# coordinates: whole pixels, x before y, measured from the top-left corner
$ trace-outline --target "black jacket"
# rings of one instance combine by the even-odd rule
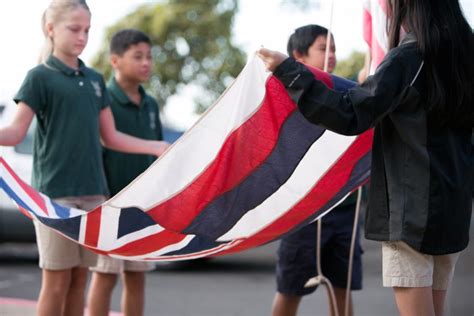
[[[471,128],[441,128],[427,112],[422,57],[414,42],[409,42],[391,50],[379,67],[375,75],[367,79],[366,83],[343,93],[333,91],[317,80],[308,69],[291,58],[284,61],[273,73],[285,86],[302,113],[309,121],[341,134],[351,135],[358,134],[374,127],[369,207],[366,214],[365,231],[366,238],[381,241],[403,241],[422,253],[437,255],[457,252],[467,247],[472,209],[471,199],[473,167],[472,163]]]

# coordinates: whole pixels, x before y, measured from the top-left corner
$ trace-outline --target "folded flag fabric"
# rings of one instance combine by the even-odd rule
[[[4,159],[0,158],[0,186],[26,216],[37,219],[67,237],[99,253],[130,260],[173,261],[220,255],[244,250],[270,242],[321,217],[369,178],[372,131],[353,137],[339,135],[307,122],[301,114],[281,83],[266,70],[260,59],[253,57],[235,81],[193,127],[189,130],[147,170],[115,196],[95,209],[86,211],[60,206],[19,179]],[[313,69],[314,75],[333,89],[343,91],[352,87],[355,83]]]

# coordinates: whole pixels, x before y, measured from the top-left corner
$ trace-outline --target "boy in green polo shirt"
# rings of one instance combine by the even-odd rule
[[[116,33],[112,38],[110,45],[110,62],[114,70],[114,75],[110,80],[107,86],[111,99],[111,106],[117,130],[140,138],[152,140],[162,140],[162,130],[157,102],[146,93],[141,84],[149,79],[152,67],[151,42],[148,36],[142,32],[134,29],[125,29]],[[122,273],[124,286],[121,305],[124,315],[144,315],[144,293],[145,277],[144,272],[154,269],[153,264],[148,262],[126,261],[105,256],[99,256],[97,264],[92,270],[94,271],[88,298],[88,306],[92,315],[108,315],[112,291],[116,283],[118,274]],[[155,156],[120,153],[109,149],[104,149],[104,167],[111,196],[116,194],[150,166],[155,159]]]

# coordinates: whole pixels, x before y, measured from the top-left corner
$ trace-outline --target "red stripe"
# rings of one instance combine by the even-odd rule
[[[348,180],[353,169],[360,159],[371,150],[373,134],[372,129],[359,136],[335,164],[328,171],[305,197],[293,207],[269,226],[252,236],[248,238],[236,247],[229,249],[218,254],[219,255],[236,252],[264,244],[287,232],[293,227],[299,224],[313,214],[315,209],[320,209],[325,205],[341,190]]]
[[[27,217],[31,219],[33,219],[33,217],[29,211],[18,205],[17,204],[19,211],[20,209],[20,212],[24,214]]]
[[[2,157],[0,157],[0,165],[4,165],[7,170],[9,173],[15,180],[23,190],[37,205],[48,217],[49,213],[47,209],[46,204],[41,195],[27,184],[20,178],[19,178]]]
[[[383,60],[386,54],[386,49],[388,48],[383,48],[377,39],[375,39],[371,48],[372,60],[372,66],[371,66],[373,70],[372,72],[374,72]]]
[[[225,244],[222,244],[217,247],[209,249],[199,252],[195,252],[188,254],[181,255],[161,256],[157,257],[145,258],[145,260],[157,261],[157,259],[161,261],[162,260],[180,260],[195,259],[215,253],[217,251],[222,248],[229,247],[240,242],[240,240],[234,240],[230,242]]]
[[[87,213],[86,218],[86,227],[85,238],[84,243],[92,247],[97,247],[101,223],[101,218],[102,208],[103,207],[99,206],[98,207],[91,211]]]
[[[385,14],[387,16],[388,16],[389,10],[387,3],[387,1],[385,0],[378,0],[378,3],[381,8]]]
[[[369,47],[372,47],[372,17],[370,13],[366,10],[364,10],[363,13],[363,37]]]
[[[312,72],[316,79],[321,81],[327,86],[332,89],[334,86],[334,84],[329,73],[328,73],[316,68],[305,64],[306,67]]]
[[[129,243],[116,249],[107,252],[107,253],[120,255],[127,256],[139,256],[149,254],[147,253],[155,252],[161,249],[170,245],[175,244],[185,239],[188,235],[181,234],[166,230],[144,237]]]
[[[296,108],[280,82],[276,78],[272,77],[267,81],[266,94],[260,109],[249,119],[231,134],[222,147],[216,158],[202,174],[184,190],[169,200],[147,211],[150,216],[162,226],[173,231],[180,231],[187,227],[198,214],[214,199],[237,185],[258,167],[271,153],[277,142],[280,129],[284,122]]]

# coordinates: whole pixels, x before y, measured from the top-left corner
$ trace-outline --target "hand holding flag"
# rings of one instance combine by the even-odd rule
[[[280,52],[271,50],[264,48],[260,48],[257,52],[257,56],[261,58],[265,65],[267,69],[268,70],[272,72],[286,59],[288,58],[288,56]]]

